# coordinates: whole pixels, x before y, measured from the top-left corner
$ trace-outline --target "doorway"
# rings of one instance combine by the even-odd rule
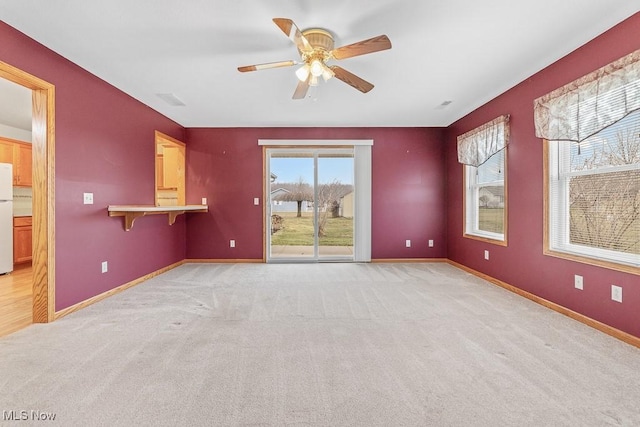
[[[315,148],[311,149],[273,148],[266,151],[266,160],[268,181],[266,210],[267,226],[267,262],[316,261],[353,261],[355,246],[354,233],[356,220],[354,207],[355,193],[354,168],[354,148]]]
[[[55,134],[55,86],[10,65],[0,61],[0,77],[31,90],[32,94],[32,207],[32,226],[33,230],[32,249],[32,291],[31,306],[33,323],[45,323],[53,321],[55,317],[55,210],[54,206]]]
[[[32,205],[32,90],[0,77],[0,144],[0,163],[12,164],[12,182],[6,179],[1,182],[4,198],[11,192],[12,197],[9,203],[0,203],[4,209],[0,219],[1,238],[0,245],[0,254],[2,267],[0,277],[0,336],[10,333],[32,324]]]

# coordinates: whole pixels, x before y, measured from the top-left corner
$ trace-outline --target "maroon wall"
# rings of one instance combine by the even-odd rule
[[[193,259],[263,259],[263,206],[253,206],[253,197],[263,197],[263,166],[262,147],[258,146],[258,139],[373,139],[372,158],[372,258],[437,258],[446,256],[445,231],[446,226],[444,196],[444,155],[442,143],[442,129],[409,128],[224,128],[220,129],[186,129],[189,145],[187,163],[187,202],[199,203],[202,197],[207,197],[210,207],[209,214],[192,214],[187,219],[187,257]],[[229,248],[229,239],[236,239],[236,248]],[[412,239],[412,248],[405,248],[405,239]],[[428,239],[434,239],[435,247],[428,248]]]
[[[60,310],[183,259],[185,255],[185,220],[181,217],[173,227],[168,226],[166,217],[155,216],[137,220],[133,229],[127,233],[123,230],[122,219],[108,217],[106,207],[110,204],[154,204],[154,130],[159,130],[182,140],[185,129],[0,21],[0,60],[14,66],[55,85],[56,93],[55,207],[56,211],[56,310]],[[83,192],[94,192],[94,205],[83,205]],[[108,261],[109,271],[105,275],[101,273],[101,261]]]
[[[450,126],[446,135],[448,219],[448,258],[636,336],[640,336],[640,322],[637,317],[640,304],[640,280],[638,276],[555,258],[543,255],[543,143],[534,135],[533,112],[534,99],[631,52],[640,48],[640,14],[636,14],[619,25]],[[502,114],[511,114],[511,142],[508,149],[508,248],[463,238],[462,166],[456,160],[456,137]],[[623,287],[623,304],[615,302],[610,299],[610,284],[616,284]],[[584,292],[573,288],[573,274],[584,276]],[[490,261],[485,261],[482,255],[485,249],[490,250]]]

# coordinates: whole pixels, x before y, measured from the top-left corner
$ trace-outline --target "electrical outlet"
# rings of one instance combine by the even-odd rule
[[[235,240],[231,239],[233,240],[230,240],[230,246],[231,248],[235,248],[235,244],[236,244]]]
[[[83,196],[83,202],[86,206],[87,205],[93,204],[93,193],[84,193]]]
[[[583,277],[579,275],[574,275],[574,286],[576,289],[583,290]]]
[[[106,273],[108,270],[108,263],[107,261],[103,261],[101,264],[101,271],[102,273]]]
[[[202,206],[203,205],[207,205],[207,198],[205,197],[203,197],[201,201]]]
[[[406,247],[409,248],[411,247],[411,240],[409,240],[407,239],[405,243]]]
[[[611,288],[611,298],[612,300],[617,302],[622,303],[622,287],[616,285],[612,285]]]
[[[428,247],[434,247],[434,240],[428,240]]]
[[[254,199],[254,205],[258,206],[260,202],[259,198],[257,197],[255,198]]]
[[[484,250],[484,258],[485,260],[489,260],[489,252],[488,250]]]

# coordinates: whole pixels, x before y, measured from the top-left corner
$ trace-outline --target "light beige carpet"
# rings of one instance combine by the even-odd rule
[[[640,351],[592,329],[443,263],[425,264],[287,264],[185,265],[48,325],[35,325],[0,340],[0,410],[4,418],[26,415],[28,419],[15,425],[45,424],[31,420],[34,413],[55,413],[57,425],[74,426],[188,425],[301,426],[567,426],[640,425]]]

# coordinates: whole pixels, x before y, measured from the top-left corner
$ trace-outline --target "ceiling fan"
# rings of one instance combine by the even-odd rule
[[[246,72],[274,68],[302,65],[296,72],[299,82],[293,95],[293,99],[302,99],[306,97],[309,87],[318,85],[320,76],[326,81],[334,76],[347,84],[364,93],[368,92],[375,86],[370,83],[339,66],[326,64],[332,59],[340,60],[384,50],[391,48],[391,42],[385,34],[334,49],[334,38],[328,31],[317,28],[313,28],[301,31],[291,19],[283,18],[273,18],[274,23],[295,43],[302,61],[291,60],[237,67],[240,72]]]

